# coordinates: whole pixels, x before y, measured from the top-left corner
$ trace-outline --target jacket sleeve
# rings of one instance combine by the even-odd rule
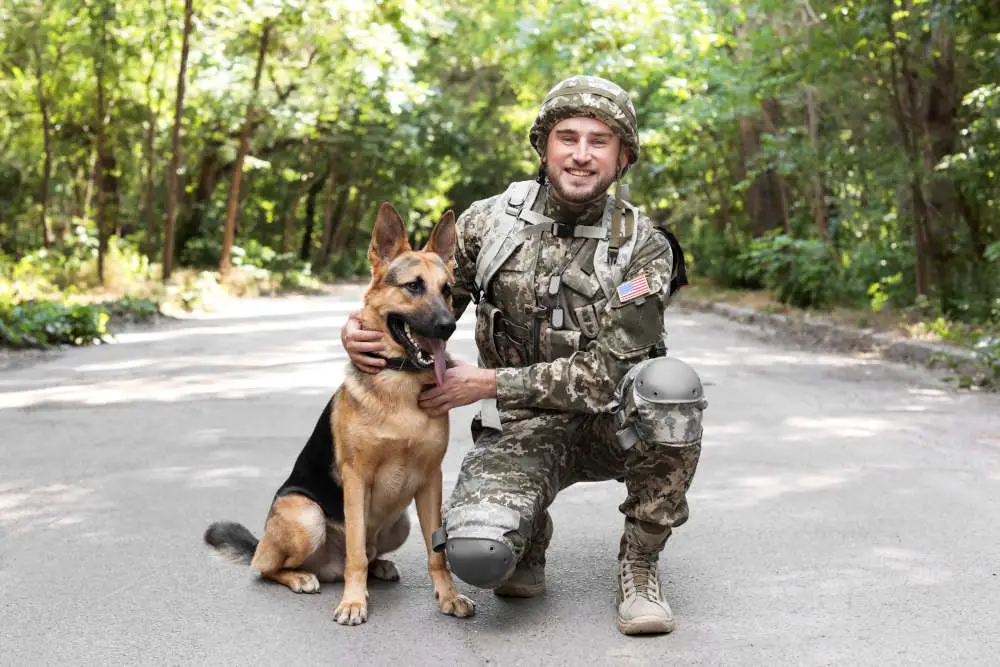
[[[476,260],[490,223],[489,214],[498,197],[493,197],[475,202],[459,216],[456,222],[457,239],[456,244],[454,275],[455,280],[453,288],[452,307],[456,320],[461,317],[471,300],[475,289],[474,282],[476,270]]]
[[[572,356],[519,368],[502,368],[497,371],[497,405],[502,409],[536,408],[578,413],[608,412],[612,407],[613,394],[618,382],[635,363],[648,356],[664,335],[664,312],[670,297],[669,286],[673,263],[671,246],[661,231],[646,227],[650,230],[644,242],[636,248],[625,276],[626,282],[644,273],[651,293],[643,299],[626,300],[623,304],[616,293],[600,318],[600,328],[597,339],[584,350],[576,352]]]

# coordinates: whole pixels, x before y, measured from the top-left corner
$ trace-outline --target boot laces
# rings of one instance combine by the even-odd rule
[[[623,591],[626,597],[631,597],[636,594],[649,599],[658,600],[660,596],[656,564],[656,560],[648,554],[628,550],[621,562],[621,575]]]

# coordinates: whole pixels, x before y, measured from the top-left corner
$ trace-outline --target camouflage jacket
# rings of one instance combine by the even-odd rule
[[[649,295],[622,301],[616,293],[609,302],[594,275],[595,238],[559,238],[548,232],[527,235],[525,241],[498,270],[477,303],[476,339],[482,366],[497,369],[497,404],[502,413],[528,408],[583,413],[605,412],[611,409],[615,385],[636,362],[662,351],[664,312],[670,297],[669,285],[674,261],[670,243],[645,215],[639,216],[634,234],[638,235],[625,275],[626,282],[643,274],[649,287]],[[458,219],[454,300],[455,315],[460,317],[476,293],[474,282],[477,256],[488,233],[497,220],[497,196],[473,203]],[[599,225],[606,198],[579,214],[562,212],[544,187],[532,209],[565,224]],[[562,322],[553,322],[552,308],[560,308]],[[558,294],[549,293],[556,275]]]

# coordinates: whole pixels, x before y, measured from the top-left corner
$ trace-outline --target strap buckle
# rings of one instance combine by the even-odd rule
[[[551,226],[551,231],[552,235],[558,238],[570,238],[574,237],[574,226],[557,222],[553,222]]]

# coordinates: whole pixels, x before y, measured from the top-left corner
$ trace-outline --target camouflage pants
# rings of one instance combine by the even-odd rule
[[[502,506],[515,511],[532,524],[534,533],[540,533],[547,510],[559,491],[576,483],[614,479],[626,482],[627,498],[618,508],[626,517],[666,528],[664,541],[672,529],[686,522],[689,512],[686,497],[700,457],[701,442],[683,447],[672,447],[641,441],[629,450],[622,450],[615,436],[616,424],[612,414],[581,414],[531,412],[520,418],[504,422],[502,431],[482,427],[477,420],[473,422],[474,446],[464,458],[456,485],[447,504],[449,508],[488,503]],[[521,540],[511,539],[518,559],[527,545]]]

